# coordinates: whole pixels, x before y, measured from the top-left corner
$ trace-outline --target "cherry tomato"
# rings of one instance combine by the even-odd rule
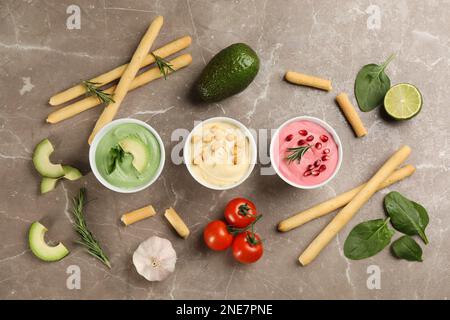
[[[263,254],[263,247],[262,242],[259,236],[255,233],[249,232],[251,231],[247,231],[236,236],[233,242],[232,247],[232,252],[235,259],[240,262],[245,264],[249,263],[253,263],[260,259]]]
[[[256,206],[250,200],[243,198],[235,198],[228,203],[225,209],[225,218],[230,225],[237,228],[245,228],[255,220],[257,215]]]
[[[227,226],[223,221],[219,220],[214,220],[207,225],[204,230],[203,236],[206,244],[210,249],[218,251],[224,250],[230,247],[233,241],[233,235],[228,231]]]

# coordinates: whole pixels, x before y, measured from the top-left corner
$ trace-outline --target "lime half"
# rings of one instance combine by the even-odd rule
[[[386,94],[384,100],[384,107],[387,113],[392,117],[397,120],[404,120],[409,119],[413,117],[419,113],[422,107],[422,96],[419,90],[414,86],[410,84],[406,83],[400,83],[390,88]]]

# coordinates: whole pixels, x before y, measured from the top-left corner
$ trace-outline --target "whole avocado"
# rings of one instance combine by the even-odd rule
[[[215,55],[206,66],[199,78],[195,87],[198,96],[203,100],[207,102],[213,102],[221,100],[243,91],[253,80],[256,76],[259,70],[259,59],[255,51],[250,47],[243,43],[235,43],[225,48]]]

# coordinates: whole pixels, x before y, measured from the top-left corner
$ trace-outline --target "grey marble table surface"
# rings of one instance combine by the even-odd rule
[[[285,0],[169,0],[165,1],[125,0],[0,0],[0,264],[0,299],[385,299],[446,299],[450,297],[450,210],[449,191],[450,127],[449,88],[450,62],[450,0],[305,1]],[[128,61],[149,23],[157,15],[164,15],[165,23],[155,43],[156,47],[185,35],[192,35],[192,45],[184,51],[193,55],[193,64],[163,80],[153,82],[128,94],[117,117],[130,117],[146,121],[160,133],[168,155],[163,174],[149,189],[133,194],[118,194],[106,189],[95,178],[89,168],[87,139],[101,110],[94,108],[66,121],[52,125],[44,123],[47,114],[53,110],[47,101],[52,94]],[[206,189],[194,181],[180,160],[180,140],[193,128],[194,122],[215,116],[227,116],[237,119],[256,132],[260,148],[258,163],[249,179],[237,188],[221,192]],[[309,115],[323,119],[335,128],[343,142],[344,156],[341,170],[329,184],[317,190],[303,191],[289,186],[271,171],[267,151],[271,131],[288,119],[300,115]],[[297,260],[300,253],[330,220],[332,215],[316,220],[288,233],[277,233],[276,226],[281,219],[365,182],[393,152],[405,143],[414,149],[408,161],[418,169],[413,176],[376,194],[310,266],[301,267]],[[424,249],[424,261],[420,263],[394,259],[388,249],[369,259],[356,261],[345,259],[342,248],[347,234],[358,222],[384,217],[383,198],[391,190],[399,191],[428,209],[430,221],[427,231],[430,242]],[[354,103],[353,88],[356,73],[365,64],[383,62],[392,52],[397,56],[387,69],[393,84],[403,82],[414,83],[424,96],[423,111],[411,121],[392,122],[379,110],[359,114],[369,132],[365,138],[357,139],[333,100],[340,91],[347,91]],[[264,239],[265,253],[260,261],[252,265],[241,265],[233,260],[231,253],[216,253],[206,249],[202,239],[203,228],[211,220],[221,218],[225,203],[237,195],[251,198],[264,216],[257,229]],[[199,105],[190,98],[190,90],[201,70],[215,53],[234,42],[245,42],[254,48],[261,60],[261,68],[255,80],[243,93],[217,103]],[[163,282],[149,283],[134,270],[131,257],[138,244],[153,235],[170,239],[178,255],[175,272]],[[31,159],[34,145],[48,136],[56,145],[54,159],[80,168],[85,176],[76,182],[62,181],[54,191],[44,195],[39,195],[39,176],[33,167]],[[88,223],[111,257],[112,269],[107,269],[75,243],[76,237],[71,224],[71,200],[84,185],[91,201],[86,208]],[[34,257],[28,248],[27,233],[31,222],[41,219],[49,228],[48,238],[64,242],[72,253],[58,263],[44,263]],[[330,93],[289,84],[282,80],[284,73],[291,69],[332,79],[334,89]],[[171,205],[182,214],[192,233],[186,241],[178,237],[164,219],[163,213]],[[124,228],[119,221],[121,214],[152,203],[159,215]],[[71,265],[80,271],[80,288],[69,285]],[[80,25],[73,16],[78,11]],[[374,286],[373,275],[380,275]]]

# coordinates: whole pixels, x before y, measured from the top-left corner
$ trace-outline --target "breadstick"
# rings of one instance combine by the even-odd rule
[[[371,197],[376,191],[382,182],[386,180],[391,173],[402,163],[404,162],[411,152],[411,148],[408,146],[403,146],[393,155],[387,161],[354,197],[332,220],[319,234],[299,257],[299,262],[304,266],[312,262],[318,255],[337,234],[351,219],[358,211]]]
[[[332,89],[332,85],[330,80],[328,80],[308,75],[295,72],[291,71],[287,71],[285,75],[285,78],[288,82],[299,85],[307,86],[327,91],[331,91]]]
[[[156,212],[153,207],[154,206],[149,205],[142,208],[133,211],[122,215],[121,220],[124,224],[126,226],[130,225],[146,218],[154,216]]]
[[[166,210],[164,215],[169,222],[176,231],[180,236],[181,237],[185,239],[189,236],[190,232],[188,228],[181,218],[177,213],[171,206],[170,208]]]
[[[319,204],[306,210],[296,214],[289,218],[282,221],[278,224],[278,230],[282,232],[286,232],[298,227],[312,220],[328,214],[344,206],[351,201],[356,194],[366,185],[364,184],[357,187]],[[411,165],[407,165],[395,171],[378,187],[377,191],[387,187],[412,175],[415,171],[415,167]]]
[[[91,143],[97,132],[107,124],[113,120],[135,77],[140,68],[142,62],[149,51],[161,28],[163,23],[163,16],[158,16],[150,25],[140,42],[130,62],[126,68],[114,92],[114,102],[106,106],[96,123],[92,133],[88,140],[89,144]]]
[[[336,97],[336,100],[348,122],[349,122],[353,129],[357,137],[362,137],[367,135],[367,131],[364,126],[359,116],[354,107],[350,101],[347,94],[343,92]]]
[[[95,96],[91,96],[78,101],[60,109],[49,114],[46,120],[49,123],[57,123],[74,116],[82,112],[101,104],[103,103]],[[133,90],[150,82],[163,77],[158,67],[155,67],[142,73],[135,78],[130,86],[129,90]],[[184,54],[168,62],[170,63],[174,71],[178,70],[187,66],[192,63],[192,56],[189,54]],[[106,93],[112,94],[115,89],[115,85],[103,91]],[[167,72],[169,74],[173,72],[170,68]]]
[[[190,46],[192,39],[190,36],[184,36],[154,51],[153,54],[162,58],[165,58]],[[78,84],[78,85],[56,94],[49,99],[49,104],[53,106],[59,105],[65,103],[86,93],[86,87],[82,84]],[[121,77],[128,65],[129,64],[124,64],[110,71],[89,80],[89,81],[97,83],[101,86],[105,85]],[[141,64],[141,68],[149,65],[155,62],[155,58],[150,52],[144,59]]]

